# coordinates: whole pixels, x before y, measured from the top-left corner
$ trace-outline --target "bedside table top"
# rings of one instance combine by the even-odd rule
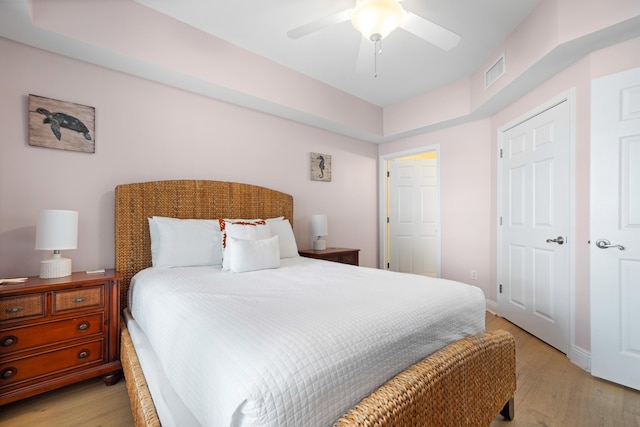
[[[37,276],[31,276],[27,278],[27,280],[21,283],[14,283],[0,284],[0,293],[15,291],[22,291],[40,287],[61,284],[67,284],[74,283],[81,284],[87,282],[94,282],[104,280],[119,280],[123,277],[113,269],[106,269],[104,273],[94,273],[90,274],[83,271],[73,272],[70,276],[48,279],[42,279]]]
[[[331,247],[324,250],[317,250],[311,249],[299,250],[299,255],[337,255],[345,253],[359,252],[359,249],[349,248],[343,248]]]

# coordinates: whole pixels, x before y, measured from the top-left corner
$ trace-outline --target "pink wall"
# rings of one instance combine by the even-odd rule
[[[496,270],[497,166],[497,132],[500,127],[522,116],[571,89],[575,89],[575,220],[575,268],[574,272],[575,293],[572,303],[574,310],[574,345],[586,350],[590,349],[589,248],[589,223],[590,101],[591,79],[640,66],[640,37],[595,52],[572,65],[489,118],[443,129],[381,145],[379,154],[384,155],[436,144],[441,145],[442,213],[442,277],[476,284],[483,289],[490,303],[497,300]],[[470,280],[468,272],[477,268],[479,275],[477,283]],[[439,97],[447,97],[440,90]],[[453,91],[453,96],[459,96],[458,91]]]
[[[453,118],[464,117],[471,113],[469,92],[470,88],[470,82],[468,78],[446,86],[388,107],[384,108],[384,135],[396,135],[407,131],[438,124]]]
[[[495,139],[499,127],[523,115],[549,100],[571,89],[575,89],[575,155],[574,159],[575,197],[575,214],[574,222],[575,244],[575,268],[574,272],[575,294],[572,303],[574,307],[574,344],[584,349],[590,349],[590,269],[589,256],[590,224],[589,220],[590,200],[589,194],[590,190],[590,144],[591,80],[602,76],[640,67],[640,37],[595,52],[552,78],[502,111],[492,117],[492,168],[491,189],[497,188],[497,181],[495,164],[497,143]],[[496,283],[495,242],[492,246],[492,283]],[[492,236],[496,235],[495,223],[493,223]],[[495,202],[491,205],[495,213]]]
[[[473,284],[481,287],[490,300],[493,287],[491,280],[490,245],[493,238],[490,233],[491,219],[491,164],[490,160],[491,150],[490,121],[485,119],[381,145],[380,155],[402,152],[417,148],[440,145],[441,212],[441,277]],[[470,274],[471,270],[478,270],[478,280],[472,280]]]
[[[328,245],[361,248],[361,265],[377,265],[377,224],[377,146],[273,116],[257,112],[40,50],[0,38],[3,68],[0,84],[0,115],[3,119],[0,147],[0,277],[8,277],[38,274],[42,252],[34,250],[36,218],[41,208],[74,209],[80,212],[78,250],[67,252],[76,270],[113,267],[113,192],[116,184],[161,179],[212,179],[251,183],[273,188],[294,195],[295,233],[300,249],[308,246],[308,218],[313,213],[327,213],[329,217]],[[90,154],[28,146],[27,98],[33,94],[96,107],[96,154]],[[317,182],[309,180],[309,151],[332,154],[332,183]]]
[[[387,108],[384,112],[384,135],[408,133],[418,129],[447,128],[385,144],[380,147],[380,154],[399,152],[440,142],[442,149],[441,159],[442,181],[442,277],[471,282],[468,273],[471,269],[478,269],[479,276],[476,284],[483,289],[490,305],[497,301],[497,250],[496,246],[497,190],[497,130],[504,125],[571,89],[575,89],[575,231],[575,267],[573,272],[574,290],[572,297],[573,327],[571,345],[588,351],[590,347],[589,210],[590,79],[640,66],[640,37],[616,44],[621,34],[633,27],[637,29],[638,3],[633,0],[614,0],[605,4],[597,0],[543,0],[470,78]],[[504,52],[507,66],[504,76],[488,89],[484,88],[484,72]],[[483,128],[474,123],[446,127],[446,123],[483,117],[483,111],[489,111],[489,124]],[[494,106],[515,89],[524,94],[499,110]],[[475,178],[470,180],[467,174],[454,174],[449,171],[468,168]],[[553,77],[534,84],[536,73],[545,73]],[[469,155],[479,149],[478,144],[489,151],[473,159]],[[595,42],[601,46],[611,46],[591,53]],[[476,204],[465,201],[472,190]],[[466,227],[470,224],[476,225],[475,234]],[[478,267],[485,260],[487,265]]]

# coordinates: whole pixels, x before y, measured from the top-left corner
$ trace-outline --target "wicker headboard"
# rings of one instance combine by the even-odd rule
[[[148,218],[154,215],[186,219],[247,218],[266,218],[284,216],[293,224],[293,196],[284,193],[258,186],[248,184],[203,180],[174,180],[172,181],[159,181],[118,185],[115,189],[115,269],[124,276],[121,285],[121,309],[128,307],[127,295],[130,280],[135,273],[151,265],[150,239],[148,225]]]

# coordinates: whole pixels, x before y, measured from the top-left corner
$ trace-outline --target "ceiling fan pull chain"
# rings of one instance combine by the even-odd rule
[[[374,42],[374,78],[378,78],[377,69],[377,60],[378,54],[382,54],[382,48],[381,39],[382,38],[378,37],[373,40]]]
[[[374,78],[377,78],[377,50],[374,44]]]

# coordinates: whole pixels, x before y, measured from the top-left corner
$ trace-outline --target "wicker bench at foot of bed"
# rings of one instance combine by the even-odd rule
[[[347,414],[334,424],[340,427],[370,426],[380,427],[451,426],[489,426],[499,412],[508,419],[513,418],[513,398],[516,388],[515,365],[515,341],[512,335],[504,331],[493,331],[460,340],[442,349],[395,377],[362,401]],[[121,359],[136,427],[159,427],[160,423],[127,328],[123,323],[122,330]]]
[[[335,423],[334,427],[374,426],[378,427],[425,426],[489,426],[499,413],[507,419],[512,419],[514,414],[514,397],[516,386],[515,363],[515,339],[508,332],[497,330],[463,339],[451,344],[396,376],[362,401],[348,413]]]

